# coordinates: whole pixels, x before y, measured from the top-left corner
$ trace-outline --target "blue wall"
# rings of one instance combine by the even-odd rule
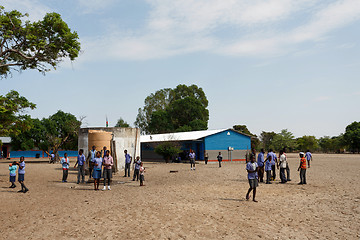
[[[227,130],[222,132],[206,137],[204,141],[205,143],[205,149],[208,150],[227,150],[229,146],[230,147],[234,148],[234,150],[244,150],[251,149],[251,138],[248,136],[246,136],[231,130]],[[230,133],[230,135],[227,134]]]
[[[26,158],[35,158],[36,156],[36,154],[40,154],[40,157],[48,157],[47,154],[43,153],[44,152],[40,150],[38,151],[10,151],[10,157],[13,158],[19,158],[22,156],[24,156]],[[75,157],[79,154],[78,153],[77,151],[73,151],[69,150],[70,151],[61,150],[63,151],[58,151],[60,157],[63,157],[64,153],[67,153],[69,157]]]

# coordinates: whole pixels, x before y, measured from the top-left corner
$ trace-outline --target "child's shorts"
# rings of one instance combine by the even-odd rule
[[[140,175],[140,181],[142,181],[143,183],[144,179],[144,175]]]
[[[24,174],[18,174],[18,181],[20,182],[24,181]]]
[[[10,176],[10,182],[15,182],[16,180],[16,176]]]
[[[100,179],[101,177],[101,170],[94,170],[92,176],[93,174],[93,178],[96,179]]]

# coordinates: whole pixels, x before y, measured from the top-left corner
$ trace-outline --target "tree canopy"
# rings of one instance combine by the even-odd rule
[[[28,101],[25,97],[21,96],[17,91],[12,90],[4,96],[0,94],[0,136],[9,136],[10,134],[17,135],[24,131],[28,130],[30,127],[30,117],[23,114],[27,109],[35,109],[36,105]]]
[[[40,149],[49,154],[52,149],[55,155],[59,149],[77,149],[78,137],[78,133],[81,123],[75,116],[70,113],[66,113],[59,110],[58,112],[52,115],[48,118],[43,118],[42,120],[36,119],[31,119],[31,125],[30,129],[16,136],[11,134],[12,140],[12,146],[14,150],[29,150],[35,148]]]
[[[359,152],[360,150],[360,122],[358,122],[354,121],[354,122],[350,124],[346,127],[345,132],[343,136],[345,144],[347,144],[352,152]]]
[[[159,90],[149,95],[145,100],[145,104],[143,108],[138,110],[138,114],[135,122],[135,126],[140,128],[143,133],[166,133],[176,131],[187,131],[206,130],[207,128],[209,118],[208,101],[203,90],[195,85],[188,86],[184,85],[179,85],[173,89],[167,88]]]
[[[55,69],[59,62],[66,58],[73,60],[78,56],[80,49],[80,44],[78,40],[78,34],[70,29],[58,13],[47,13],[42,20],[34,22],[22,21],[29,14],[23,14],[16,10],[6,12],[2,6],[0,6],[0,78],[6,77],[11,74],[11,70],[20,71],[28,69],[36,69],[40,72],[45,74],[51,67]]]
[[[119,118],[115,126],[116,127],[122,127],[127,128],[125,127],[130,127],[130,126],[124,119],[120,118]]]

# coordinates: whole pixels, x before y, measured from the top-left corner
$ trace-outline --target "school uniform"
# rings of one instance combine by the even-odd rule
[[[112,177],[112,172],[113,160],[112,156],[108,155],[110,156],[105,156],[103,159],[103,163],[104,167],[103,171],[104,183],[104,188],[106,185],[106,180],[108,180],[108,186],[110,186],[110,182]],[[108,164],[110,166],[105,166],[104,164]]]
[[[84,154],[81,155],[78,155],[77,160],[78,166],[77,183],[80,183],[80,175],[82,178],[82,183],[86,182],[85,181],[85,160],[86,162]]]
[[[69,161],[68,156],[67,158],[63,157],[61,160],[62,167],[63,171],[63,176],[62,180],[63,182],[67,182],[68,172],[70,162]]]
[[[25,161],[19,163],[18,176],[18,180],[19,182],[23,182],[24,181],[25,169]]]
[[[285,153],[284,155],[283,153],[280,157],[279,162],[280,160],[280,175],[281,183],[286,183],[287,181],[285,174],[285,172],[287,165],[287,161]]]
[[[134,172],[133,181],[135,181],[135,177],[137,181],[139,180],[140,168],[141,161],[140,159],[136,161],[135,164]]]
[[[258,185],[258,175],[256,169],[258,166],[259,165],[255,162],[248,162],[246,166],[246,170],[253,171],[255,171],[256,172],[248,172],[248,179],[251,190],[252,189],[256,188]]]
[[[266,183],[269,184],[270,184],[271,176],[271,172],[272,168],[271,161],[267,160],[265,163],[266,180]]]
[[[259,181],[262,182],[263,182],[264,172],[264,153],[260,152],[258,155],[257,161],[258,167],[258,173]]]
[[[94,179],[99,179],[101,178],[101,174],[102,166],[103,159],[101,157],[99,158],[95,158],[94,160],[93,175],[92,175]],[[96,164],[99,166],[94,165]]]
[[[10,170],[9,176],[10,174],[10,179],[9,179],[12,184],[13,187],[14,185],[15,180],[16,182],[16,175],[17,165],[11,165],[13,166],[9,166],[9,172]]]
[[[126,176],[130,177],[130,169],[131,159],[131,155],[127,153],[126,155],[125,153],[125,175],[123,176],[127,177]]]
[[[219,167],[221,167],[221,163],[223,158],[221,154],[217,156],[217,157],[219,163]]]

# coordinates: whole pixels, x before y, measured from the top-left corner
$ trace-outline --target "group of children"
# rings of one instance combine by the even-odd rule
[[[246,195],[246,200],[249,200],[251,191],[253,191],[253,201],[257,203],[256,196],[256,188],[258,185],[259,179],[260,177],[260,182],[263,182],[264,167],[266,174],[266,184],[271,184],[270,181],[274,181],[276,177],[275,166],[279,169],[280,167],[280,177],[281,183],[286,183],[287,181],[291,181],[290,176],[290,170],[285,152],[284,150],[281,150],[279,156],[279,163],[278,163],[276,154],[271,150],[268,152],[266,159],[264,159],[264,150],[262,149],[258,156],[258,162],[255,161],[255,150],[250,155],[250,161],[246,164],[246,169],[248,173],[248,180],[250,186]],[[299,185],[306,184],[306,175],[307,161],[310,169],[310,161],[312,160],[312,156],[309,149],[305,155],[302,151],[299,154],[300,160],[300,164],[297,171],[300,171],[300,180]],[[287,178],[285,175],[285,170],[287,173]],[[272,170],[273,172],[272,176],[271,174]]]
[[[10,178],[11,186],[8,188],[16,188],[15,181],[16,183],[16,170],[18,170],[18,182],[19,182],[21,186],[21,190],[17,191],[20,192],[25,193],[29,191],[29,189],[25,186],[24,182],[25,178],[25,159],[22,155],[22,157],[20,157],[20,163],[15,161],[13,163],[9,164]]]

